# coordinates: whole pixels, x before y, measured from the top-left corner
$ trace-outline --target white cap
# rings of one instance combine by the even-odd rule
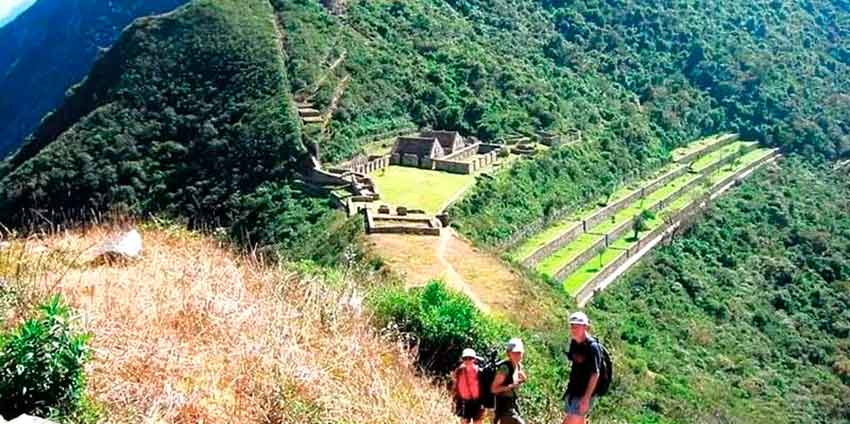
[[[470,348],[467,348],[462,351],[461,359],[469,358],[477,358],[477,354],[474,350]]]
[[[521,339],[517,338],[512,338],[507,342],[506,348],[508,352],[512,352],[523,353],[524,351],[524,345]]]
[[[571,314],[569,318],[569,322],[572,326],[574,324],[577,325],[589,325],[589,319],[585,313],[578,311]]]

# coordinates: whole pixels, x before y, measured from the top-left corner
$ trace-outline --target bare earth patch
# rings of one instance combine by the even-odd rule
[[[516,272],[498,258],[473,246],[450,229],[444,229],[441,237],[429,237],[387,234],[373,234],[367,239],[374,253],[382,257],[393,270],[399,273],[409,286],[421,286],[433,279],[442,279],[451,287],[468,295],[479,308],[519,323],[535,323],[544,318],[553,302],[547,297],[548,291],[536,291]]]

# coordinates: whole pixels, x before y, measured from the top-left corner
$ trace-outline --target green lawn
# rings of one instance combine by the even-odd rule
[[[601,261],[599,255],[597,255],[583,265],[566,279],[563,284],[564,289],[572,296],[576,295],[580,289],[606,266],[625,253],[625,251],[609,248],[601,251]],[[600,268],[600,262],[602,266]]]
[[[380,170],[371,174],[382,201],[395,206],[403,206],[415,209],[421,209],[430,214],[436,213],[449,201],[471,186],[475,179],[473,175],[460,175],[408,167],[390,166],[384,170]]]

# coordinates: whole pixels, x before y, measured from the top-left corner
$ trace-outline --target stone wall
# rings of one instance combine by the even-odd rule
[[[728,135],[721,136],[718,141],[701,150],[696,151],[681,158],[677,162],[682,164],[686,164],[691,162],[697,159],[702,156],[713,152],[725,145],[736,141],[740,138],[738,134],[726,134]]]
[[[463,161],[477,154],[479,150],[480,143],[476,143],[458,150],[439,159],[449,161]]]
[[[625,207],[627,205],[641,198],[644,194],[643,190],[637,189],[624,198],[601,209],[587,218],[585,220],[585,231],[590,229]]]
[[[388,167],[391,162],[391,158],[388,154],[384,156],[370,156],[365,163],[361,163],[353,164],[346,168],[350,171],[361,174],[365,174],[367,175],[371,173]]]
[[[600,237],[600,239],[578,256],[556,272],[553,278],[557,281],[563,281],[581,266],[593,258],[597,253],[605,248],[607,239],[604,237]]]
[[[522,261],[522,265],[531,268],[535,267],[540,261],[554,253],[561,248],[574,240],[584,232],[583,222],[579,221],[574,224],[570,229],[554,240],[541,247]]]
[[[401,158],[401,165],[405,166],[418,167],[419,167],[419,156],[418,156],[414,154],[404,154]]]
[[[687,173],[687,167],[683,166],[679,166],[674,169],[656,179],[651,182],[647,186],[643,188],[643,196],[649,195],[676,178],[677,178]]]
[[[738,152],[737,151],[717,161],[704,169],[697,171],[704,174],[710,174],[718,170],[724,166],[735,161],[735,160],[739,158]],[[758,145],[753,144],[742,148],[741,155],[746,154],[758,148]]]
[[[462,162],[450,161],[439,159],[433,159],[433,169],[446,172],[458,174],[471,174],[473,171],[471,163],[467,162]]]

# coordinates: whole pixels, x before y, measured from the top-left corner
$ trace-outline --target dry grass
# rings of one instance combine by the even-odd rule
[[[214,241],[184,232],[149,229],[142,232],[145,242],[143,258],[132,263],[95,266],[91,261],[91,249],[114,233],[104,228],[62,233],[39,239],[15,241],[0,254],[0,275],[10,280],[12,286],[45,294],[59,291],[78,313],[80,326],[93,335],[91,343],[95,355],[87,367],[89,395],[107,410],[103,422],[236,423],[413,423],[452,422],[447,394],[413,374],[412,359],[391,337],[378,335],[358,306],[358,285],[341,277],[330,283],[318,277],[302,277],[282,267],[273,268],[231,252]],[[10,324],[25,314],[25,302],[11,307]]]
[[[375,234],[368,236],[369,246],[374,253],[384,259],[390,268],[397,272],[409,286],[421,286],[433,279],[442,279],[452,288],[467,295],[480,309],[523,325],[535,325],[549,318],[556,302],[549,298],[551,292],[530,284],[522,276],[493,255],[476,248],[452,231],[441,236],[446,239],[441,247],[441,237],[428,237],[390,234]]]

